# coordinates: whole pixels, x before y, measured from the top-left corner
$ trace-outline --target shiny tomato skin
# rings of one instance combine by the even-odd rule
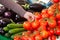
[[[58,20],[60,20],[60,13],[56,14],[57,21]]]
[[[39,14],[37,15],[35,15],[35,19],[38,20],[42,18],[43,17]]]
[[[60,35],[60,29],[57,29],[55,33],[57,34],[55,35]]]
[[[60,20],[58,20],[57,23],[58,26],[60,26]]]
[[[32,27],[33,29],[37,29],[40,25],[39,21],[35,21],[33,22],[32,23]]]
[[[60,1],[58,0],[53,0],[54,3],[58,3]]]
[[[48,38],[49,34],[49,32],[45,30],[41,31],[41,36],[44,38]]]
[[[39,12],[35,12],[34,14],[35,16],[35,20],[38,20],[42,18],[42,17]]]
[[[43,39],[40,35],[36,35],[35,38],[35,40],[43,40]]]
[[[50,27],[47,27],[47,30],[50,31]]]
[[[23,27],[27,30],[32,30],[31,23],[27,21],[26,20],[23,24]]]
[[[53,35],[49,37],[49,40],[56,40],[56,37],[57,36]]]
[[[53,35],[54,35],[54,30],[50,30],[49,33],[50,31],[50,36]]]
[[[58,3],[60,1],[58,0],[53,0],[54,3]]]

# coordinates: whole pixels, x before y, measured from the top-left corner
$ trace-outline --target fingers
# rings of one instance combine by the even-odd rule
[[[34,21],[35,17],[34,15],[31,15],[31,21]]]
[[[28,17],[28,21],[32,22],[33,20],[34,22],[34,16],[32,15]]]
[[[31,22],[34,21],[34,15],[30,14],[32,15],[29,15],[25,16],[27,20]]]
[[[34,15],[32,13],[28,12],[23,16],[27,19],[27,20],[31,22],[32,21],[34,21]]]

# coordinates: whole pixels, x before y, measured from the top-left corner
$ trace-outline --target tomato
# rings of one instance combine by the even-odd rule
[[[49,18],[49,14],[45,13],[43,15],[42,13],[42,18]]]
[[[40,35],[44,38],[48,38],[49,34],[49,32],[45,30],[44,30],[40,32]]]
[[[54,30],[50,30],[49,33],[50,31],[50,36],[53,35],[54,35]]]
[[[23,27],[27,30],[32,30],[31,23],[27,21],[26,20],[23,24]]]
[[[40,35],[40,32],[35,30],[33,33],[35,35]]]
[[[51,28],[55,28],[56,26],[56,21],[55,20],[49,19],[48,22],[49,27]]]
[[[53,0],[54,3],[58,3],[60,1],[58,0]]]
[[[42,16],[38,13],[35,14],[35,19],[38,20],[42,18]]]
[[[60,4],[58,7],[58,8],[60,12]]]
[[[57,21],[58,20],[60,20],[60,13],[56,14]]]
[[[48,13],[49,11],[54,13],[57,7],[57,4],[54,4],[48,8]]]
[[[21,40],[28,40],[28,36],[23,36],[22,35]]]
[[[45,26],[46,27],[48,23],[48,22],[43,19],[39,21],[41,26]]]
[[[47,9],[43,9],[45,10],[42,10],[42,14],[47,13]]]
[[[40,26],[38,29],[38,31],[46,30],[46,26]]]
[[[49,37],[49,40],[56,40],[56,37],[57,36],[53,35]]]
[[[47,27],[47,30],[50,31],[50,27]]]
[[[26,36],[24,35],[29,36],[31,33],[31,31],[25,31],[27,32],[22,32],[22,35]]]
[[[56,29],[56,33],[55,31],[56,35],[60,35],[60,29],[58,29],[60,28]]]
[[[35,40],[34,37],[28,37],[28,40]]]
[[[56,17],[52,16],[48,17],[53,20],[56,20]]]
[[[14,40],[21,40],[20,36],[19,35],[15,35],[17,36],[14,36]]]
[[[35,21],[33,22],[32,23],[32,27],[33,29],[37,29],[40,25],[39,21]]]
[[[48,11],[48,14],[51,16],[55,15],[54,14],[54,12],[50,11]]]
[[[58,26],[60,26],[60,20],[57,21]]]
[[[35,38],[35,40],[43,40],[43,39],[40,35],[36,35]]]

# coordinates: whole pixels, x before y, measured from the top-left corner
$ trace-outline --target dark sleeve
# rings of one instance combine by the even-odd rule
[[[18,14],[23,17],[23,16],[26,11],[18,4],[11,0],[0,0],[0,3],[4,5],[6,7],[12,10]]]

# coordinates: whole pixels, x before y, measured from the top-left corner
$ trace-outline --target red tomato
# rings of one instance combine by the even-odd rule
[[[45,13],[43,15],[42,13],[42,18],[49,18],[49,14]]]
[[[50,15],[55,14],[54,13],[56,9],[56,4],[54,4],[48,8],[48,14]],[[51,13],[52,14],[50,14],[50,13]]]
[[[21,40],[20,36],[19,35],[15,35],[17,36],[14,36],[14,40]]]
[[[50,31],[50,27],[47,27],[47,30]]]
[[[31,23],[27,21],[26,20],[23,24],[23,27],[27,30],[32,30]]]
[[[21,40],[28,40],[28,37],[27,36],[23,36],[22,35]]]
[[[42,18],[43,17],[39,14],[37,14],[36,16],[35,14],[35,19],[38,20]]]
[[[60,26],[60,20],[57,21],[58,26]]]
[[[58,7],[58,8],[60,12],[60,4]]]
[[[48,23],[48,22],[43,19],[39,21],[41,26],[45,26],[46,27]]]
[[[56,40],[56,37],[57,36],[53,35],[49,37],[49,40]]]
[[[58,3],[60,1],[58,0],[53,0],[54,3]]]
[[[60,35],[60,29],[58,29],[60,28],[56,29],[56,33],[55,31],[56,35]]]
[[[41,36],[40,35],[36,35],[35,38],[35,40],[43,40]]]
[[[56,21],[51,19],[48,21],[49,28],[50,27],[51,28],[55,28],[56,26]]]
[[[45,10],[42,10],[42,14],[47,13],[47,9],[43,9]]]
[[[55,15],[54,14],[54,12],[49,10],[48,9],[48,14],[51,16]]]
[[[60,13],[58,13],[57,15],[56,13],[56,17],[59,21],[60,19]]]
[[[33,29],[37,29],[40,25],[39,21],[35,21],[33,22],[32,23],[32,27]]]
[[[24,35],[29,36],[31,33],[31,31],[25,31],[27,32],[23,32],[22,35],[23,35],[26,36]]]
[[[52,16],[48,17],[53,20],[56,20],[56,17]]]
[[[48,38],[49,34],[49,32],[45,30],[44,30],[40,32],[42,37],[44,38]]]
[[[54,35],[54,30],[50,30],[49,33],[50,31],[50,36],[53,35]]]
[[[28,40],[35,40],[34,37],[28,37]]]

